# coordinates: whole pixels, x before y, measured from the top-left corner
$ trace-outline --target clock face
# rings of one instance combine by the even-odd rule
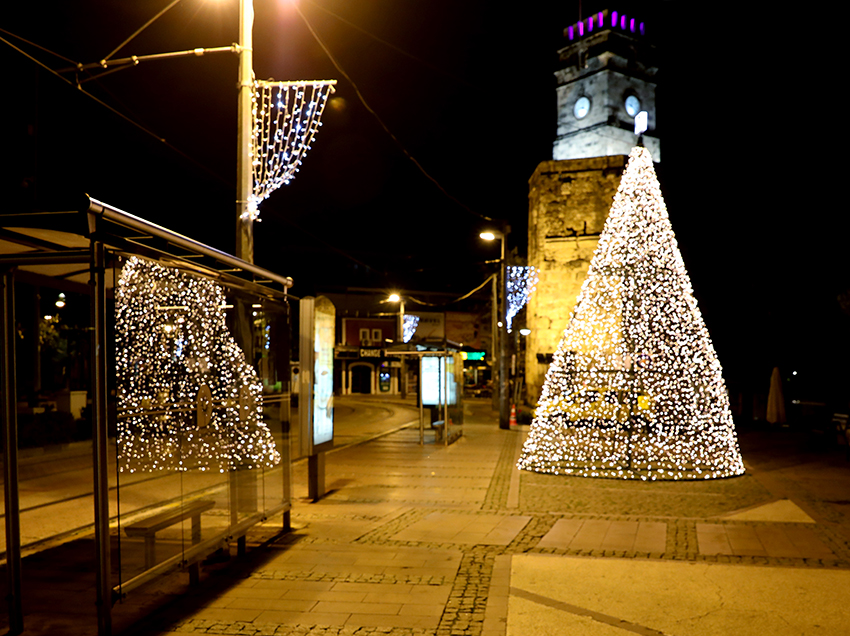
[[[590,100],[586,96],[582,96],[575,102],[574,109],[574,114],[577,119],[581,119],[585,117],[588,113],[590,109]]]
[[[640,102],[638,98],[633,95],[629,95],[625,100],[625,107],[627,114],[631,117],[635,117],[640,111]]]

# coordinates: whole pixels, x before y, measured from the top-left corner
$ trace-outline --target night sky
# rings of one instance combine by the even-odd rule
[[[815,141],[839,123],[816,118],[828,112],[819,83],[827,81],[818,59],[829,57],[828,34],[808,20],[749,9],[728,13],[679,0],[633,3],[497,3],[480,0],[300,0],[299,9],[399,142],[460,205],[425,177],[367,111],[288,1],[255,0],[254,65],[258,79],[340,79],[334,101],[296,180],[261,205],[262,221],[256,228],[256,263],[296,279],[295,296],[344,285],[465,292],[484,280],[494,249],[477,239],[487,217],[507,219],[513,229],[508,246],[525,255],[528,179],[540,161],[550,159],[555,126],[554,75],[562,28],[598,8],[618,9],[645,21],[661,52],[657,114],[665,161],[657,168],[672,221],[702,310],[731,387],[767,387],[771,366],[796,371],[808,398],[849,399],[850,316],[842,311],[836,297],[850,288],[846,210],[838,207],[840,175]],[[236,57],[229,54],[144,64],[85,83],[84,88],[154,134],[136,128],[0,41],[6,88],[2,106],[4,207],[51,209],[83,192],[231,253],[235,245]],[[0,36],[57,70],[70,64],[9,35],[13,33],[77,62],[97,61],[169,3],[165,0],[34,1],[0,8]],[[237,0],[183,0],[115,56],[229,45],[237,39]]]

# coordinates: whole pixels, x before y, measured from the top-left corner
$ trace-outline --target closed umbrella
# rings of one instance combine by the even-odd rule
[[[782,424],[786,423],[786,413],[780,372],[778,367],[774,367],[771,377],[767,405],[767,411],[766,418],[769,423],[774,424]]]

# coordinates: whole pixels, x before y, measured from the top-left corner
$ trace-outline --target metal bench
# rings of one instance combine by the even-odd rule
[[[435,434],[435,442],[438,443],[444,441],[444,437],[446,433],[445,421],[441,420],[431,422],[431,427]]]
[[[149,569],[156,565],[156,533],[191,517],[191,540],[193,545],[201,541],[201,526],[200,517],[202,513],[213,508],[216,503],[212,500],[197,500],[184,504],[177,508],[165,511],[133,523],[125,527],[125,532],[128,537],[143,537],[145,542],[145,569]],[[196,562],[190,565],[190,581],[195,584],[198,580],[198,563]]]

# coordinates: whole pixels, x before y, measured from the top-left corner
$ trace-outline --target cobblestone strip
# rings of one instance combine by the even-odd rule
[[[516,446],[520,438],[519,434],[507,433],[504,437],[503,446],[481,509],[486,510],[493,510],[504,509],[507,505],[508,494],[510,485],[511,472],[513,468],[513,460],[516,453]]]
[[[678,519],[674,521],[668,521],[667,539],[665,557],[676,559],[695,560],[698,556],[699,552],[696,534],[696,523],[694,520],[682,519]]]
[[[387,523],[361,536],[351,543],[354,545],[364,544],[408,545],[410,542],[401,542],[389,540],[390,538],[417,521],[422,519],[436,509],[416,508],[405,512]]]
[[[474,549],[463,555],[448,601],[436,632],[436,636],[479,636],[482,632],[492,573],[495,560],[495,553]]]
[[[171,627],[168,634],[179,633],[236,635],[243,636],[436,636],[436,630],[421,628],[403,628],[309,625],[286,625],[251,623],[240,621],[231,623],[220,621],[199,619],[187,621]]]
[[[549,532],[560,517],[553,515],[544,515],[539,514],[531,516],[533,517],[501,553],[516,554],[528,552],[533,549],[545,535]]]
[[[257,570],[251,572],[247,578],[253,579],[274,580],[305,581],[317,581],[337,583],[409,584],[422,585],[443,585],[447,583],[446,576],[399,575],[391,574],[346,574],[306,571]]]

